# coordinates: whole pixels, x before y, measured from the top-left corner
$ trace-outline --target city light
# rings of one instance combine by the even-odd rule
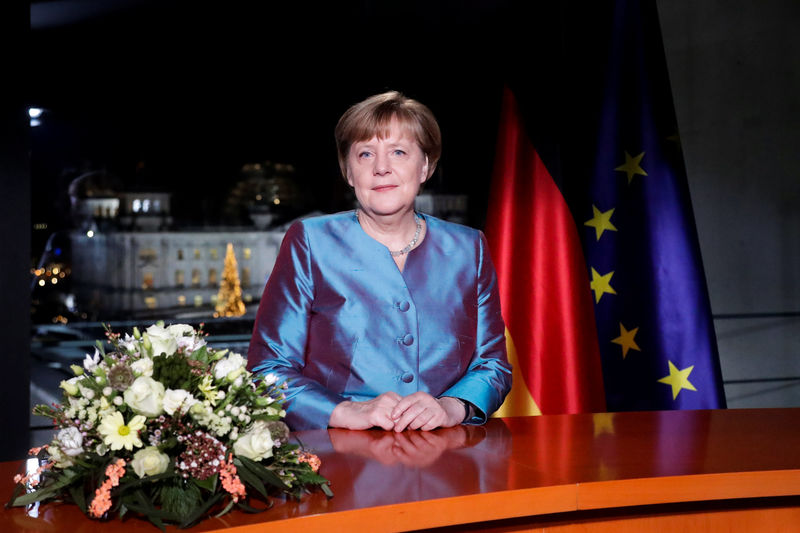
[[[28,109],[28,113],[30,118],[30,126],[33,127],[39,126],[41,123],[40,118],[43,112],[43,109],[39,108],[32,107]]]
[[[88,238],[92,238],[94,235],[94,231],[92,230],[88,230],[86,233],[86,234]]]

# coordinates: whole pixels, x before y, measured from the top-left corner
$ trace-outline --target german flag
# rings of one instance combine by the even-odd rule
[[[497,416],[659,409],[721,408],[725,402],[713,323],[680,145],[655,1],[621,0],[611,3],[583,3],[580,14],[562,13],[559,41],[566,44],[557,48],[557,60],[541,64],[535,81],[511,80],[504,94],[486,230],[498,276],[510,358],[514,367],[514,388]],[[557,63],[562,67],[550,73],[540,70]]]

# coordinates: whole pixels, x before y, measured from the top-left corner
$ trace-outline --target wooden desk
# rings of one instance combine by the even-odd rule
[[[317,492],[298,502],[277,500],[271,510],[254,516],[235,512],[218,519],[210,519],[191,529],[200,533],[225,529],[238,533],[254,533],[280,527],[280,531],[397,531],[440,528],[444,531],[674,531],[800,531],[800,409],[766,409],[621,413],[493,419],[484,427],[458,427],[429,433],[328,430],[298,432],[297,436],[323,460],[322,473],[331,480],[335,497],[329,500]],[[110,524],[88,520],[73,506],[49,504],[39,508],[37,517],[28,516],[23,509],[3,510],[0,514],[0,532],[100,532]],[[0,464],[0,497],[7,502],[20,462]],[[115,532],[158,531],[146,521],[112,522]]]

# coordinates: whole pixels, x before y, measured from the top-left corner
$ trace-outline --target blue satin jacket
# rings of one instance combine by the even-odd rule
[[[391,390],[403,396],[422,390],[434,396],[452,396],[466,400],[478,408],[469,423],[480,424],[501,405],[511,385],[511,370],[507,358],[496,276],[482,232],[424,215],[428,230],[421,244],[409,253],[402,273],[396,266],[387,248],[363,232],[353,211],[299,220],[287,230],[275,265],[264,290],[248,352],[248,369],[259,374],[272,373],[288,384],[286,421],[294,431],[326,427],[333,408],[344,400],[364,401]]]

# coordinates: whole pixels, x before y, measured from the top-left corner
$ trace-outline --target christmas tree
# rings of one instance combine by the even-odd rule
[[[243,301],[237,263],[234,252],[232,243],[228,243],[224,264],[224,269],[220,284],[220,289],[217,298],[215,317],[226,317],[241,316],[245,314],[245,306]]]

